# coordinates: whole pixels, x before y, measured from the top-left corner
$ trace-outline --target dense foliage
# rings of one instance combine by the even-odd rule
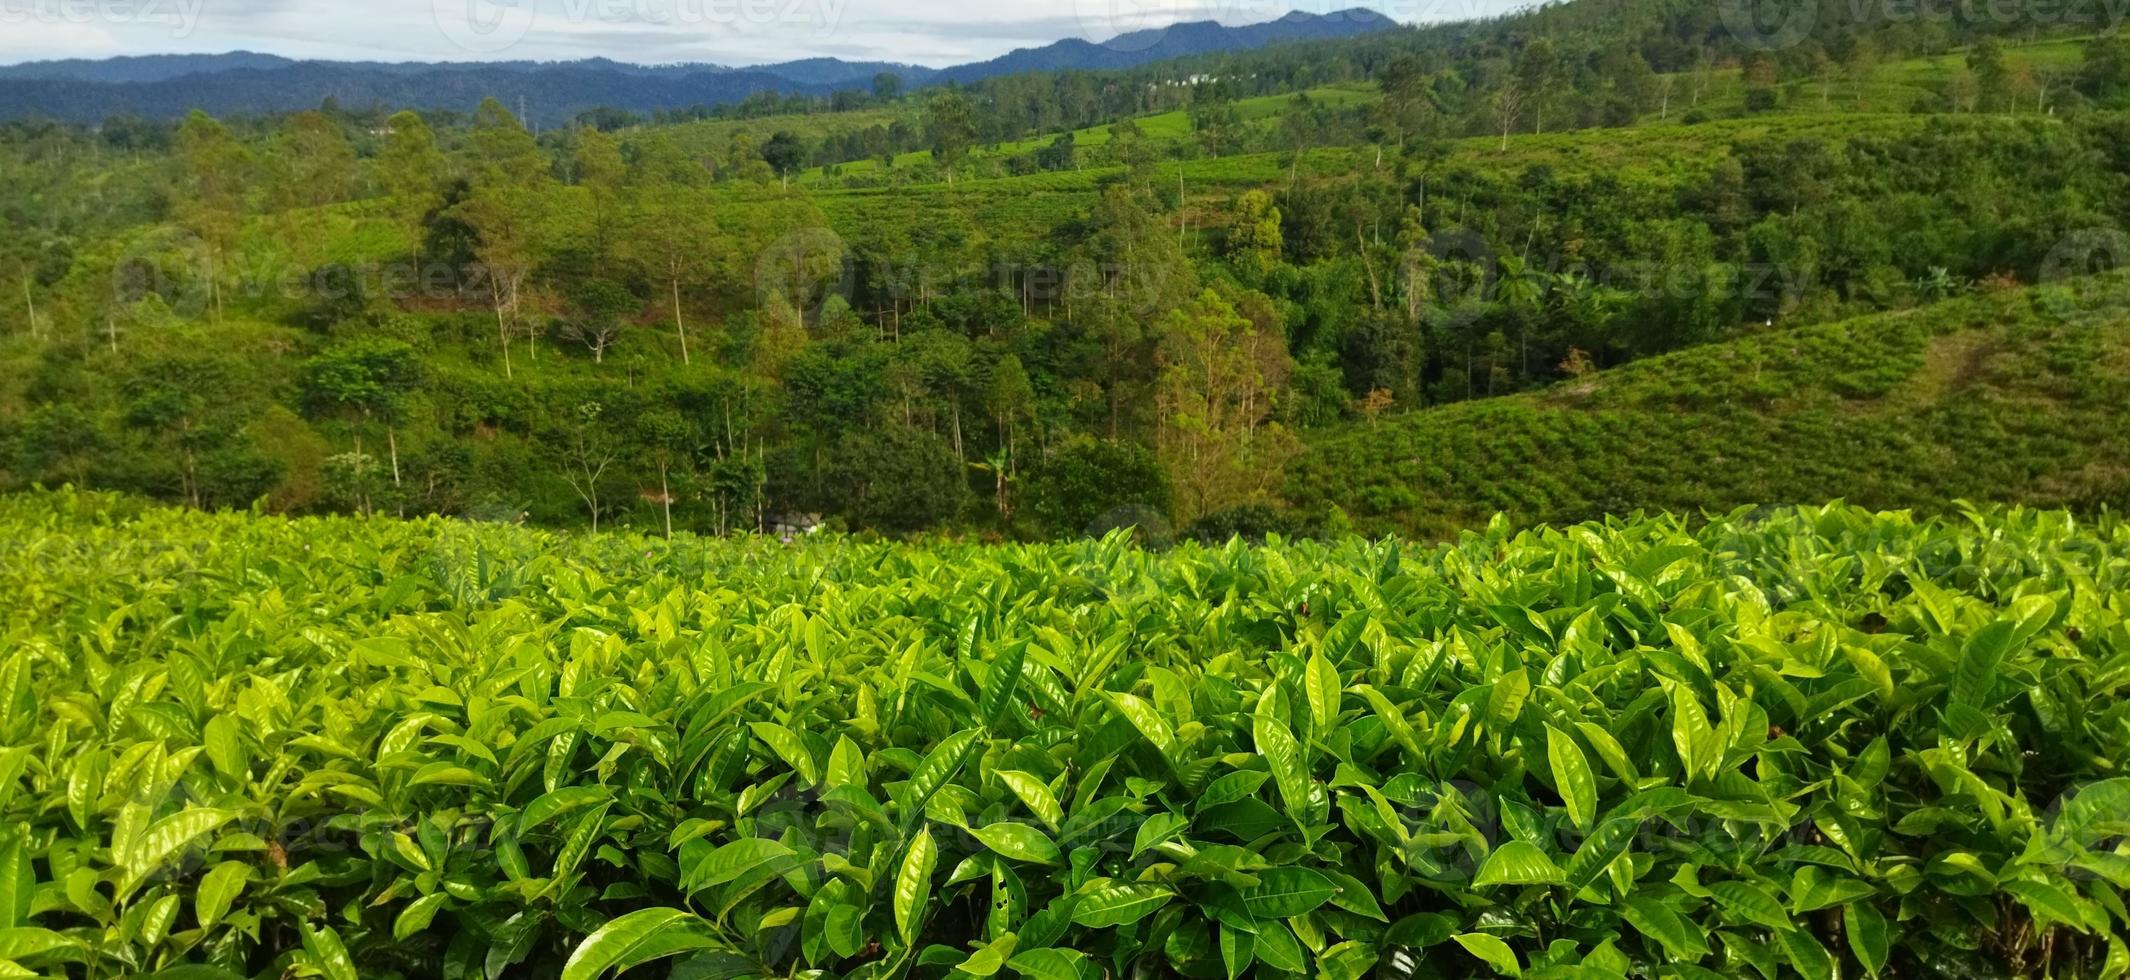
[[[1339,506],[1362,529],[1445,535],[1505,511],[1520,522],[1568,522],[1643,509],[1693,511],[1843,498],[1867,506],[1949,511],[1961,500],[1987,500],[2092,511],[2130,509],[2121,464],[2130,449],[2130,282],[2118,276],[1980,295],[1921,310],[1801,328],[1657,358],[1572,380],[1542,393],[1430,409],[1329,435],[1289,474],[1287,494],[1311,512]]]
[[[2124,840],[2130,527],[2020,510],[1929,521],[1830,506],[1692,524],[1665,518],[1517,532],[1498,526],[1439,547],[1359,542],[1137,550],[1124,535],[1066,545],[997,547],[575,536],[447,521],[264,518],[152,509],[111,497],[37,495],[0,499],[0,827],[0,956],[27,970],[84,975],[586,978],[677,955],[674,975],[975,976],[1422,976],[2123,976],[2130,859]]]
[[[1336,526],[1335,502],[1382,524],[1436,531],[1493,514],[1579,519],[1625,502],[1722,508],[1771,498],[1730,489],[1635,499],[1621,480],[1546,473],[1465,494],[1523,453],[1516,441],[1413,453],[1402,470],[1345,450],[1396,416],[1584,380],[1653,355],[2063,278],[2119,261],[2130,225],[2130,42],[2024,14],[2025,31],[1963,19],[1871,24],[1826,4],[1796,45],[1760,51],[1705,3],[1579,0],[1493,20],[1386,32],[1336,48],[1306,45],[1162,61],[1118,72],[1020,72],[930,89],[880,83],[830,105],[754,101],[718,116],[592,112],[565,128],[530,127],[494,98],[467,114],[328,104],[290,115],[0,128],[0,488],[83,484],[214,508],[525,517],[530,523],[729,532],[827,522],[856,530],[966,529],[1007,538],[1069,537],[1146,509],[1181,534]],[[2121,496],[2120,469],[2091,466],[2077,495],[2009,466],[1985,496],[2084,505]],[[1671,458],[1697,431],[1673,418],[1623,436]],[[1826,500],[1848,489],[1753,476],[1791,500]],[[1947,494],[1889,483],[1873,503],[1941,505]],[[2072,458],[2096,458],[2105,430],[2069,428]],[[1121,465],[1129,486],[1086,494]],[[1896,445],[1935,438],[1887,425]]]

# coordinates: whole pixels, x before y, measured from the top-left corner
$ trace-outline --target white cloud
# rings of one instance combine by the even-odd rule
[[[363,0],[357,4],[323,0],[0,0],[0,62],[155,53],[210,53],[244,49],[302,58],[393,61],[562,60],[600,56],[637,63],[702,62],[747,65],[821,56],[943,65],[983,59],[1068,37],[1102,40],[1119,33],[1185,20],[1213,19],[1232,24],[1263,22],[1296,10],[1324,13],[1354,5],[1344,0],[987,0],[931,4],[922,0]],[[1502,12],[1521,0],[1389,0],[1370,5],[1406,22],[1447,20]]]

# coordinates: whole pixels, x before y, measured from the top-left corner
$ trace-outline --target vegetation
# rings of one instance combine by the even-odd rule
[[[2087,508],[2123,498],[2107,429],[2072,411],[2043,463],[1861,481],[1788,475],[1828,442],[1716,477],[1670,478],[1581,434],[1524,438],[1521,395],[1612,386],[1638,360],[1718,344],[1758,363],[1778,332],[1896,310],[1943,323],[1934,306],[2098,270],[2124,249],[2084,247],[2130,231],[2130,60],[2122,40],[2037,21],[2025,32],[1965,19],[1863,24],[1830,7],[1794,45],[1765,51],[1701,8],[1655,17],[1647,0],[1576,0],[1501,19],[1096,71],[1020,72],[943,86],[861,82],[842,99],[759,97],[717,112],[590,111],[570,126],[536,131],[492,98],[469,115],[328,104],[299,114],[155,123],[115,118],[94,129],[25,122],[0,130],[0,279],[9,284],[0,308],[0,489],[79,484],[201,505],[307,513],[506,515],[537,523],[727,533],[812,523],[902,533],[949,528],[1020,540],[1079,535],[1126,511],[1204,535],[1339,526],[1334,504],[1366,528],[1442,533],[1506,510],[1525,520],[1578,519],[1637,505],[1695,508],[1853,496],[1880,506],[1940,506],[1960,495]],[[1667,460],[1699,459],[1692,413],[1601,438]],[[1373,442],[1380,431],[1433,432],[1429,418],[1482,425],[1400,456]],[[1893,412],[1869,435],[1889,451],[1948,442]],[[1794,373],[1754,404],[1810,402],[1825,373]],[[1085,496],[1099,471],[1131,473],[1120,493]],[[1769,422],[1747,418],[1721,431],[1756,436]]]
[[[1989,293],[1920,310],[1784,331],[1653,359],[1568,381],[1544,392],[1427,410],[1324,436],[1289,476],[1288,494],[1312,513],[1336,505],[1364,529],[1441,534],[1505,511],[1520,521],[1558,522],[1645,509],[1698,510],[1843,498],[1869,506],[1951,511],[1964,498],[2119,511],[2129,507],[2120,462],[2130,450],[2130,325],[2124,317],[2130,281],[2115,278]]]
[[[995,975],[1365,976],[1384,963],[1418,976],[2121,975],[2125,967],[2121,662],[2130,527],[2015,509],[1930,522],[1836,506],[1692,523],[1660,517],[1518,533],[1496,526],[1435,548],[1391,542],[1135,549],[1128,538],[1013,547],[578,536],[441,520],[287,519],[155,509],[112,497],[37,495],[0,499],[0,631],[10,652],[0,670],[0,907],[6,960],[27,971],[172,976],[594,976],[676,956],[675,975]]]

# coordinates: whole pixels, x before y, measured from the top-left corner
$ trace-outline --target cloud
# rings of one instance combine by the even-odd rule
[[[824,56],[943,66],[995,57],[1011,50],[1071,37],[1100,41],[1120,32],[1182,21],[1211,19],[1233,24],[1265,21],[1296,10],[1324,13],[1353,5],[1347,0],[837,0],[364,0],[358,4],[328,0],[0,0],[0,10],[16,18],[0,25],[0,62],[155,53],[215,53],[245,48],[299,58],[396,61],[565,60],[599,56],[635,63],[701,62],[740,66]],[[1388,0],[1376,7],[1401,20],[1441,20],[1501,13],[1524,0]],[[170,21],[116,16],[109,12],[128,5],[174,12],[190,6],[197,18],[188,31],[175,30]],[[71,3],[103,12],[85,18],[19,17]]]

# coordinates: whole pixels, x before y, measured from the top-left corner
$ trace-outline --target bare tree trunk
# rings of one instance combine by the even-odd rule
[[[672,515],[672,498],[669,485],[669,465],[662,462],[660,466],[661,488],[661,498],[666,538],[671,539],[673,534]]]
[[[215,251],[211,246],[208,250],[209,278],[210,290],[214,313],[214,322],[218,324],[222,321],[223,308],[219,278],[219,270],[215,255]]]
[[[41,338],[41,333],[38,322],[38,316],[32,286],[32,277],[26,272],[22,278],[23,294],[27,309],[29,330],[33,339]]]
[[[671,279],[672,301],[675,325],[684,366],[690,364],[690,358],[687,335],[683,319],[678,278],[676,276]]]
[[[354,434],[354,470],[357,476],[359,491],[359,504],[364,517],[372,515],[372,510],[366,478],[362,475],[364,457],[360,427],[358,426]]]
[[[504,301],[500,284],[495,281],[491,272],[491,290],[499,333],[499,337],[507,379],[514,378],[511,357],[512,331],[506,322]]]

